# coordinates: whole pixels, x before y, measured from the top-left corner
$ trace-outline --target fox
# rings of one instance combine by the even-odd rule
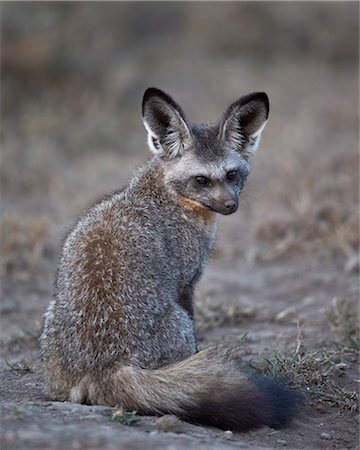
[[[126,186],[101,200],[81,215],[63,242],[55,283],[54,294],[44,315],[44,326],[40,341],[46,397],[52,400],[115,406],[147,415],[173,414],[191,423],[242,432],[266,426],[277,428],[286,427],[295,415],[298,405],[296,392],[281,380],[271,379],[245,370],[237,357],[237,345],[213,345],[198,351],[194,319],[194,291],[214,246],[218,215],[231,215],[238,209],[239,197],[250,171],[252,158],[257,148],[269,114],[269,99],[265,92],[257,92],[241,97],[229,106],[216,122],[198,125],[190,122],[179,105],[165,91],[152,87],[145,91],[142,103],[142,118],[147,134],[147,143],[154,157],[137,170]]]

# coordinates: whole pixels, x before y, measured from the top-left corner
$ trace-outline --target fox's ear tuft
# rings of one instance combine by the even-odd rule
[[[185,115],[180,107],[169,95],[157,88],[148,88],[144,94],[142,105],[142,114],[144,125],[148,133],[148,144],[152,152],[162,157],[166,157],[173,158],[182,155],[185,150],[190,146],[192,141],[191,134]]]
[[[256,92],[242,97],[231,105],[225,112],[220,123],[220,128],[221,138],[236,150],[244,153],[248,155],[255,153],[259,143],[262,131],[266,124],[269,113],[269,100],[267,94],[263,92]]]

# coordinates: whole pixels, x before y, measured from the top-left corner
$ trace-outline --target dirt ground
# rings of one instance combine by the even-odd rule
[[[1,3],[2,65],[1,274],[2,278],[0,386],[1,424],[1,449],[181,449],[279,448],[306,449],[359,448],[359,341],[358,116],[358,3],[270,3],[118,3],[103,5],[92,3],[8,3]],[[119,418],[114,408],[47,401],[42,391],[38,337],[41,331],[43,313],[52,294],[52,286],[61,239],[80,213],[102,195],[126,183],[136,166],[149,157],[139,108],[143,91],[152,84],[170,92],[194,122],[216,120],[226,106],[239,96],[255,90],[265,90],[270,97],[271,113],[238,213],[220,219],[216,248],[195,296],[199,346],[215,342],[238,342],[242,357],[252,369],[286,377],[290,385],[301,390],[306,398],[290,427],[279,431],[268,428],[241,434],[190,425],[171,416]]]

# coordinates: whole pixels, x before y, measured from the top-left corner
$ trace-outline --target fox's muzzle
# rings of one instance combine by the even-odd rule
[[[237,210],[238,206],[238,197],[236,192],[232,189],[231,189],[226,185],[218,189],[217,195],[214,195],[210,201],[209,206],[214,211],[223,215],[228,215],[233,213]]]
[[[233,213],[236,212],[236,211],[238,207],[238,203],[237,199],[235,200],[228,200],[224,202],[213,202],[213,204],[209,207],[214,211],[223,215],[228,215]]]

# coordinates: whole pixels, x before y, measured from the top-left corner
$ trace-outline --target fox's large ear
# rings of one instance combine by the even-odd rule
[[[153,88],[148,88],[144,94],[142,106],[142,114],[144,125],[148,132],[148,144],[152,152],[161,156],[174,157],[181,156],[186,149],[191,145],[192,140],[190,131],[184,113],[178,104],[168,95],[159,89]]]
[[[222,140],[226,141],[229,146],[247,155],[252,155],[256,150],[260,140],[261,133],[265,126],[269,115],[269,100],[267,94],[260,92],[256,92],[240,98],[227,109],[220,121],[220,135]]]

